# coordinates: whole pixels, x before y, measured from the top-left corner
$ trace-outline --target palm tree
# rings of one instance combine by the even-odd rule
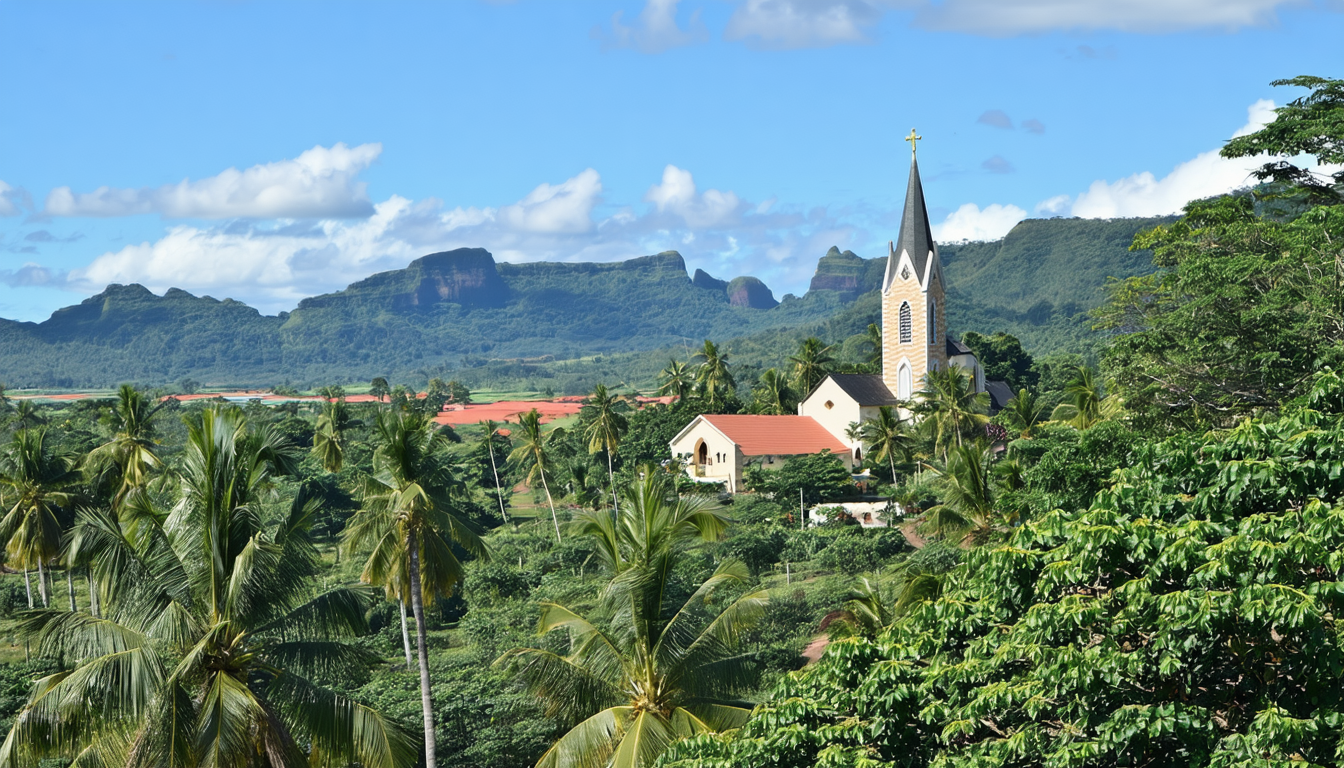
[[[23,568],[29,608],[34,607],[28,571],[35,567],[38,571],[40,596],[43,607],[47,607],[50,599],[46,567],[61,554],[61,538],[79,496],[75,491],[80,479],[74,459],[50,446],[45,429],[25,429],[17,432],[0,453],[0,502],[4,509],[4,517],[0,519],[0,538],[6,542],[8,562]]]
[[[1065,396],[1070,400],[1057,406],[1051,415],[1051,420],[1067,423],[1080,430],[1086,430],[1100,422],[1115,418],[1119,415],[1123,405],[1121,399],[1115,394],[1103,396],[1101,383],[1095,369],[1085,366],[1078,366],[1065,388]]]
[[[46,419],[30,401],[25,399],[17,402],[14,407],[14,414],[13,418],[17,429],[22,430],[29,429],[46,423]]]
[[[109,441],[91,451],[86,460],[86,465],[97,474],[114,470],[119,477],[118,487],[113,498],[113,506],[119,506],[131,490],[146,487],[150,472],[163,464],[156,453],[158,444],[154,437],[153,417],[162,406],[154,403],[141,392],[130,385],[124,383],[119,389],[113,411],[114,432]]]
[[[758,413],[777,415],[787,415],[793,413],[796,408],[794,404],[794,393],[786,376],[771,367],[761,374],[755,393],[755,406],[753,410]]]
[[[240,409],[207,409],[189,420],[176,506],[166,515],[153,508],[144,493],[132,493],[117,513],[83,509],[74,536],[79,550],[94,553],[100,582],[110,585],[103,619],[84,613],[36,611],[20,620],[20,630],[49,655],[63,657],[70,666],[39,681],[0,749],[0,766],[34,765],[46,758],[72,759],[79,765],[185,768],[235,766],[251,768],[350,763],[388,768],[415,764],[414,742],[383,716],[311,681],[314,674],[346,680],[368,668],[371,658],[348,640],[366,632],[367,592],[343,587],[317,593],[313,587],[321,561],[309,535],[317,503],[301,493],[275,523],[261,513],[277,475],[292,471],[295,457],[280,434],[268,428],[249,429]]]
[[[829,373],[834,360],[830,354],[832,347],[826,346],[817,337],[809,337],[802,342],[798,353],[788,359],[795,365],[794,379],[798,384],[799,392],[805,395],[818,385]]]
[[[983,427],[988,421],[989,394],[976,392],[969,372],[960,366],[952,365],[946,369],[929,371],[925,377],[925,385],[913,410],[921,417],[920,424],[932,437],[935,451],[946,460],[951,445],[961,446],[965,436]]]
[[[502,519],[507,523],[508,519],[501,487],[495,453],[496,442],[502,439],[506,452],[512,446],[508,436],[500,432],[499,425],[492,420],[487,419],[480,422],[483,446],[490,459],[494,481],[494,485]]]
[[[543,433],[539,412],[535,408],[519,416],[520,445],[512,451],[508,459],[527,469],[524,482],[533,487],[539,477],[545,491],[552,515],[557,541],[561,540],[558,518],[546,478],[546,472],[552,465],[548,444],[551,437]]]
[[[648,466],[626,492],[622,508],[582,514],[576,527],[596,541],[599,556],[613,578],[600,597],[606,622],[595,623],[573,609],[554,603],[542,603],[539,632],[568,631],[571,651],[566,655],[535,648],[515,648],[496,662],[516,670],[531,692],[545,702],[550,713],[565,715],[578,722],[539,759],[538,768],[576,768],[583,766],[650,767],[673,741],[699,734],[724,732],[743,724],[750,706],[734,697],[751,683],[749,666],[736,650],[744,633],[763,615],[768,598],[764,590],[748,593],[721,610],[710,603],[717,590],[747,581],[747,571],[739,562],[726,561],[683,602],[667,601],[673,568],[689,538],[719,538],[728,519],[701,502],[671,501],[666,474]]]
[[[869,457],[875,461],[887,461],[892,475],[892,483],[896,482],[896,462],[898,455],[903,460],[907,460],[913,448],[913,441],[897,410],[891,406],[880,406],[876,417],[862,422],[859,426],[857,434],[860,442],[867,447]]]
[[[880,372],[883,355],[882,331],[879,325],[870,322],[866,330],[867,341],[872,347],[866,362],[870,369],[876,372]]]
[[[685,400],[690,394],[695,384],[695,375],[690,366],[675,359],[671,359],[667,367],[660,373],[661,381],[659,390],[660,394],[673,396],[679,400]]]
[[[608,465],[610,485],[614,507],[618,506],[614,475],[613,456],[618,448],[622,435],[629,426],[623,412],[629,407],[619,396],[608,392],[604,384],[598,384],[581,410],[581,420],[587,423],[585,434],[587,441],[587,448],[590,454],[605,451]]]
[[[703,348],[695,357],[700,363],[696,370],[696,382],[702,394],[708,401],[712,409],[722,405],[725,391],[730,392],[735,388],[736,383],[729,366],[727,353],[721,352],[717,345],[706,338]]]
[[[436,754],[432,696],[428,662],[425,606],[439,596],[447,596],[461,580],[464,570],[452,548],[453,542],[480,559],[488,558],[484,543],[455,512],[464,487],[454,474],[451,460],[445,450],[447,441],[432,420],[414,411],[394,409],[381,413],[377,422],[373,470],[361,487],[361,509],[352,517],[344,536],[348,550],[371,550],[360,579],[410,599],[417,630],[426,766],[436,768]]]
[[[351,424],[347,407],[342,398],[335,398],[323,403],[322,410],[317,419],[313,436],[312,454],[319,460],[325,471],[332,473],[339,472],[343,465],[345,449],[345,431]]]
[[[975,445],[954,447],[949,453],[945,468],[938,472],[939,495],[943,502],[927,511],[924,528],[933,534],[944,538],[965,536],[975,540],[983,540],[1000,521],[996,508],[990,470],[992,456],[988,450]]]
[[[1005,412],[1012,423],[1019,431],[1021,437],[1029,439],[1032,428],[1040,421],[1045,404],[1023,387],[1012,400],[1006,405]]]

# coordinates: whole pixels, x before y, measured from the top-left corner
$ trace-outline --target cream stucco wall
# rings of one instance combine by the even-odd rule
[[[852,466],[858,463],[853,461],[853,452],[857,449],[865,450],[860,441],[850,439],[846,434],[851,424],[873,418],[877,415],[877,407],[862,407],[840,387],[833,379],[827,378],[798,408],[799,415],[810,416],[838,440],[849,448],[851,452],[850,456],[841,458]]]
[[[734,493],[739,492],[744,461],[740,451],[734,443],[702,418],[698,419],[670,445],[673,457],[685,457],[688,461],[686,471],[692,477],[725,481],[727,490]],[[705,447],[707,462],[703,464],[698,462],[700,445]]]
[[[931,366],[945,367],[947,363],[945,336],[947,331],[946,303],[936,251],[927,262],[927,275],[917,274],[909,254],[891,252],[888,257],[898,262],[893,280],[882,296],[882,306],[883,380],[894,394],[899,392],[898,373],[901,362],[907,362],[911,366],[912,394],[923,388],[923,376]],[[901,343],[899,331],[899,311],[903,301],[911,305],[912,330],[910,342]],[[936,330],[934,341],[930,341],[930,300],[936,302]]]

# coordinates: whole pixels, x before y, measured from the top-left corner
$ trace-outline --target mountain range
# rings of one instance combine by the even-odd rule
[[[813,332],[845,337],[875,322],[883,257],[868,259],[834,248],[820,258],[807,294],[779,299],[755,277],[716,278],[700,270],[689,276],[683,257],[674,251],[612,263],[499,263],[484,249],[462,249],[423,256],[402,269],[376,274],[333,293],[303,299],[294,311],[268,317],[243,303],[170,289],[162,297],[139,285],[115,285],[38,323],[0,320],[0,381],[11,387],[85,388],[133,381],[151,386],[189,378],[216,385],[265,386],[286,382],[313,384],[365,381],[377,375],[414,379],[457,374],[505,362],[542,366],[606,355],[689,348],[705,338],[751,342]],[[1134,234],[1161,219],[1093,220],[1024,220],[1001,241],[947,245],[940,248],[950,289],[949,316],[954,330],[1008,330],[1043,352],[1061,325],[1071,326],[1101,299],[1105,279],[1152,271],[1150,255],[1127,249]]]

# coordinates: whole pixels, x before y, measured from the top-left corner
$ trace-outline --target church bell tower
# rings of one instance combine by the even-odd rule
[[[923,388],[923,380],[927,370],[946,369],[948,364],[944,283],[937,248],[932,237],[919,174],[915,149],[919,137],[913,129],[906,140],[911,142],[912,157],[907,193],[898,239],[889,245],[889,256],[882,288],[882,378],[887,387],[900,399],[910,399]]]

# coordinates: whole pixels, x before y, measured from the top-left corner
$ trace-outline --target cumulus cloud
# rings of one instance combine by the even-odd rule
[[[788,49],[827,47],[834,45],[871,42],[867,30],[879,22],[886,10],[908,4],[881,0],[745,0],[735,9],[726,26],[723,37],[728,40],[742,40],[756,47]]]
[[[1251,171],[1265,162],[1264,158],[1223,159],[1215,148],[1178,165],[1162,178],[1146,171],[1113,181],[1100,180],[1093,182],[1087,190],[1071,200],[1056,197],[1041,204],[1058,213],[1067,211],[1070,215],[1087,218],[1105,218],[1150,216],[1176,213],[1189,201],[1225,193],[1255,183]],[[1253,132],[1274,119],[1274,102],[1261,99],[1249,107],[1247,123],[1233,135],[1239,136]]]
[[[25,191],[20,188],[13,187],[3,181],[0,181],[0,216],[9,216],[18,215],[21,207],[31,207],[31,201]]]
[[[44,213],[53,216],[113,217],[155,213],[167,218],[223,219],[228,218],[343,218],[368,216],[374,212],[364,184],[357,177],[381,155],[382,144],[373,143],[350,147],[341,142],[331,147],[316,146],[293,159],[258,165],[241,171],[231,168],[213,177],[154,188],[137,189],[102,187],[90,193],[75,193],[68,187],[55,188],[47,197]]]
[[[945,242],[976,241],[996,240],[1003,237],[1019,222],[1026,218],[1028,212],[1014,205],[991,204],[982,209],[971,202],[963,205],[951,214],[940,224],[933,227],[936,241]]]
[[[723,226],[734,222],[743,204],[735,193],[708,189],[702,194],[697,194],[697,188],[690,172],[669,164],[664,170],[661,183],[653,185],[645,195],[645,201],[653,203],[657,212],[679,216],[691,229],[697,229]],[[766,204],[761,213],[767,212],[770,206]]]
[[[984,161],[981,165],[983,169],[991,173],[1000,174],[1009,174],[1015,171],[1014,166],[1007,160],[1000,155],[996,155]]]
[[[946,0],[941,3],[924,5],[916,17],[916,25],[926,28],[994,36],[1006,36],[1062,30],[1104,30],[1157,33],[1196,29],[1234,30],[1273,24],[1279,7],[1301,4],[1300,0],[1184,0],[1174,3],[1167,0]]]
[[[1011,130],[1014,126],[1012,121],[1008,115],[1003,111],[998,109],[992,109],[984,112],[977,118],[976,122],[980,124],[988,125],[992,127]]]
[[[595,25],[590,36],[602,42],[603,49],[623,48],[637,50],[644,53],[660,53],[669,49],[705,42],[710,35],[701,19],[699,9],[693,11],[685,28],[680,27],[675,19],[679,0],[647,0],[646,4],[633,25],[623,24],[623,10],[613,13],[610,32]]]
[[[35,263],[26,263],[17,270],[0,270],[0,283],[12,287],[63,287],[65,282],[65,275],[51,270]]]
[[[516,203],[497,207],[462,207],[447,209],[438,200],[413,201],[397,196],[376,204],[372,215],[362,219],[273,222],[232,221],[213,226],[174,225],[159,240],[134,244],[99,256],[88,265],[50,279],[72,290],[91,294],[109,283],[140,283],[160,293],[170,287],[240,299],[267,312],[290,309],[303,297],[339,289],[374,272],[399,268],[424,254],[461,247],[485,247],[500,261],[610,261],[673,249],[681,250],[689,265],[722,275],[753,274],[774,285],[806,283],[817,258],[832,244],[855,248],[863,242],[863,233],[822,208],[809,211],[784,210],[772,200],[753,205],[730,191],[698,188],[690,171],[669,165],[645,195],[645,211],[622,206],[603,216],[601,175],[589,168],[562,182],[540,184]]]

